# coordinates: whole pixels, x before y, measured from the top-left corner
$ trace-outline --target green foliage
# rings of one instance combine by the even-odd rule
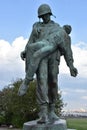
[[[59,117],[61,115],[61,111],[64,105],[63,101],[61,97],[61,93],[58,93],[57,95],[57,99],[55,107],[56,107],[56,113]]]
[[[70,128],[78,130],[87,130],[87,118],[68,118],[67,121],[67,127]]]
[[[0,114],[0,127],[2,123],[3,125],[5,122],[6,124],[5,119],[4,115]]]
[[[17,127],[18,127],[22,126],[25,121],[30,121],[28,120],[36,119],[38,116],[38,106],[36,100],[36,90],[35,92],[36,81],[32,82],[31,83],[28,91],[27,94],[21,97],[17,95],[19,87],[22,82],[21,78],[20,80],[17,81],[13,83],[13,87],[9,87],[9,85],[6,89],[5,87],[0,94],[0,114],[3,110],[4,114],[4,116],[3,116],[5,119],[4,123],[5,121],[6,125],[8,122],[8,124],[12,124]]]
[[[19,96],[17,95],[19,87],[22,82],[22,79],[19,80],[14,82],[12,86],[10,88],[9,86],[3,89],[0,93],[0,116],[1,114],[0,119],[1,123],[4,122],[6,124],[11,124],[17,127],[22,127],[22,126],[24,122],[37,119],[38,117],[39,108],[37,103],[36,100],[36,83],[35,79],[34,81],[30,83],[29,88],[26,94],[27,95],[21,96]],[[61,110],[63,106],[62,100],[61,98],[61,94],[58,94],[58,99],[56,103],[56,110],[57,114],[60,114]]]
[[[28,92],[24,96],[20,97],[17,95],[18,89],[21,83],[22,82],[17,81],[19,82],[16,82],[12,85],[16,86],[13,88],[13,103],[14,101],[13,107],[14,105],[12,112],[13,110],[14,116],[12,117],[14,117],[12,121],[14,125],[14,123],[16,123],[15,125],[17,126],[17,123],[21,125],[25,122],[30,120],[35,119],[38,117],[38,106],[36,100],[36,88],[35,90],[36,86],[36,81],[31,82],[30,85]]]

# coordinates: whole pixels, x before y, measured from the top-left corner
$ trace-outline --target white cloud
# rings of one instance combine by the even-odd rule
[[[76,89],[75,92],[78,93],[87,93],[87,90],[85,89]]]
[[[73,53],[74,57],[74,63],[77,68],[79,72],[78,77],[76,78],[70,78],[69,74],[69,70],[65,62],[62,57],[60,68],[60,72],[61,78],[59,78],[60,85],[58,86],[61,86],[62,94],[63,98],[65,102],[66,103],[70,105],[67,105],[67,109],[70,108],[77,108],[77,105],[79,109],[80,108],[82,103],[84,104],[87,99],[87,96],[85,96],[87,91],[86,87],[85,87],[87,83],[85,82],[87,82],[86,77],[87,79],[87,45],[85,42],[84,44],[80,42],[80,43],[73,45],[72,46]],[[20,56],[20,52],[24,50],[26,44],[28,39],[24,39],[23,37],[18,37],[11,44],[8,42],[4,40],[0,40],[0,89],[2,89],[2,88],[18,78],[24,78],[25,74],[25,62],[21,60]],[[77,102],[79,102],[78,106],[77,103]],[[82,108],[84,108],[83,106]]]
[[[87,100],[87,96],[83,96],[80,98]]]
[[[16,38],[12,44],[11,44],[8,42],[4,40],[0,40],[0,88],[2,88],[5,83],[9,83],[11,81],[17,79],[15,78],[20,78],[24,76],[24,63],[21,59],[20,56],[20,52],[23,51],[27,42],[27,39],[22,38],[24,37],[18,37],[20,38]]]
[[[81,77],[86,78],[87,76],[87,43],[81,42],[78,43],[74,45],[72,45],[73,54],[74,60],[74,65],[78,70],[78,76]],[[61,60],[60,68],[60,72],[63,73],[69,73],[69,71],[68,67],[67,67],[65,62],[63,58]]]
[[[68,94],[66,91],[62,91],[62,95],[65,96]]]
[[[77,66],[79,73],[79,75],[83,77],[87,77],[87,44],[86,43],[82,44],[85,45],[81,48],[79,45],[79,43],[74,46],[73,47],[74,57],[76,66]]]
[[[79,112],[86,112],[86,110],[84,108],[80,108]]]
[[[84,42],[81,41],[77,44],[76,45],[77,47],[83,49],[83,50],[87,50],[87,44]]]
[[[20,57],[20,53],[23,49],[24,50],[26,44],[28,39],[24,39],[23,37],[19,37],[15,39],[11,45],[9,42],[8,42],[4,40],[0,40],[0,87],[4,85],[5,85],[5,81],[7,83],[17,78],[17,77],[20,78],[24,76],[25,75],[24,68],[25,66],[24,61],[22,61]],[[75,62],[74,63],[77,68],[78,68],[79,74],[78,76],[85,77],[87,77],[87,45],[85,42],[84,44],[80,42],[80,43],[73,45],[72,46],[73,53]],[[67,73],[68,75],[69,71],[68,66],[67,68],[65,61],[64,62],[63,58],[62,58],[60,66],[60,73]]]
[[[66,96],[73,95],[75,95],[73,96],[78,95],[80,98],[83,94],[84,96],[87,92],[87,90],[85,89],[81,89],[77,87],[76,89],[70,88],[63,88],[62,91],[62,95],[68,97]]]

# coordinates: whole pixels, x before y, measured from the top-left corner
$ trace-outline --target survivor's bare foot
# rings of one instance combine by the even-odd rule
[[[27,91],[28,87],[29,86],[25,84],[24,81],[23,82],[20,86],[18,91],[18,95],[21,96],[25,95]]]

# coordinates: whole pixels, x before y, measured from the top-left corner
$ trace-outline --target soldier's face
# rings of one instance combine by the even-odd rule
[[[48,23],[50,20],[50,14],[46,14],[42,16],[42,19],[44,23]]]

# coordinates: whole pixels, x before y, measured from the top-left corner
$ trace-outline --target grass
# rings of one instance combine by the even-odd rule
[[[87,118],[70,118],[66,119],[67,123],[67,127],[72,129],[81,130],[87,130]]]
[[[66,120],[67,124],[67,128],[70,129],[83,130],[87,130],[87,118],[67,118]],[[13,130],[22,130],[20,129],[13,129],[9,128],[11,129],[7,128],[9,129],[4,129],[3,130],[10,130],[10,129]],[[0,128],[0,129],[1,130],[3,129]]]

